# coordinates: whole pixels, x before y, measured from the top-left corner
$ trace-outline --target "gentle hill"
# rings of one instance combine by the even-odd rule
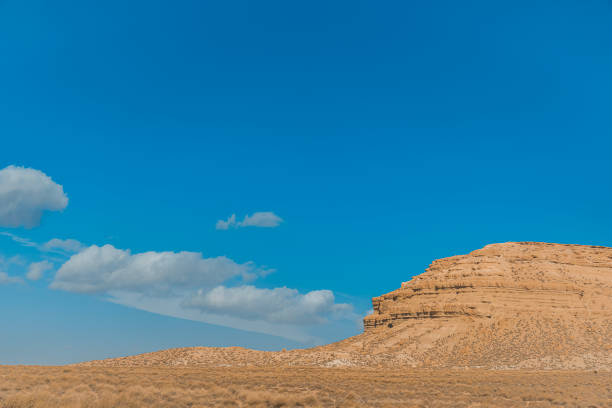
[[[605,247],[527,242],[488,245],[467,255],[455,256],[434,261],[424,273],[403,284],[397,290],[373,299],[374,313],[364,319],[365,332],[337,343],[311,349],[276,352],[267,352],[236,348],[191,348],[175,349],[123,358],[84,363],[88,365],[137,366],[177,365],[218,366],[365,366],[444,367],[479,367],[493,369],[523,368],[542,369],[612,369],[612,248]]]

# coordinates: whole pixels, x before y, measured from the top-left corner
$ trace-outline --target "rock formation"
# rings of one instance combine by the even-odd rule
[[[364,353],[378,355],[402,355],[420,366],[458,366],[558,368],[608,366],[612,363],[612,248],[605,247],[525,242],[488,245],[467,255],[455,256],[434,261],[425,272],[402,284],[399,289],[373,299],[374,313],[364,319],[365,333],[338,343],[341,348],[359,350]]]
[[[455,256],[434,261],[426,272],[401,285],[400,289],[373,299],[374,313],[363,320],[366,331],[405,320],[468,317],[475,319],[487,319],[514,316],[527,313],[551,317],[573,316],[586,318],[606,314],[612,283],[612,248],[523,242],[489,245],[468,255]]]
[[[280,352],[265,352],[235,348],[229,349],[200,348],[178,349],[127,358],[88,363],[96,365],[159,365],[324,366],[479,367],[495,369],[522,368],[545,369],[612,369],[612,248],[605,247],[525,242],[488,245],[467,255],[455,256],[434,261],[425,272],[402,284],[399,289],[373,299],[373,314],[364,318],[364,333],[336,343],[312,349]]]

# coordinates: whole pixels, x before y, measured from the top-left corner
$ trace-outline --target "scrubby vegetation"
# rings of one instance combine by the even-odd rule
[[[475,370],[404,370],[341,368],[159,368],[17,367],[0,366],[0,408],[37,408],[200,407],[408,407],[416,406],[463,407],[511,407],[518,406],[545,407],[554,406],[577,407],[587,406],[612,407],[612,374],[608,372],[578,371],[497,371]]]

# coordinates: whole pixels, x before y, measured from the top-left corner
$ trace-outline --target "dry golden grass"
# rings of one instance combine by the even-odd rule
[[[513,407],[518,406],[541,407],[559,406],[572,407],[612,407],[612,373],[588,371],[496,371],[474,370],[403,370],[358,368],[177,368],[31,367],[0,366],[0,408],[43,408],[190,407],[434,407]]]

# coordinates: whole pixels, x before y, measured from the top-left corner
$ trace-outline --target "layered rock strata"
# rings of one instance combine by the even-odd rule
[[[424,273],[407,282],[402,283],[401,288],[373,299],[373,314],[363,319],[366,331],[377,327],[392,325],[402,320],[465,317],[488,319],[525,313],[552,316],[580,316],[607,315],[605,306],[609,304],[612,281],[612,249],[604,247],[521,242],[489,245],[468,255],[455,256],[434,261]]]
[[[527,242],[488,245],[467,255],[455,256],[434,261],[425,272],[402,284],[399,289],[373,299],[373,313],[364,319],[365,333],[330,346],[334,349],[355,350],[370,355],[402,357],[417,366],[435,366],[505,368],[612,368],[612,248],[605,247]]]

